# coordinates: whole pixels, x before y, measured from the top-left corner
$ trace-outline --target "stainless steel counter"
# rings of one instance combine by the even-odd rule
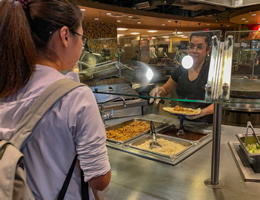
[[[105,190],[99,193],[100,198],[106,200],[182,200],[231,200],[259,199],[260,194],[260,182],[245,182],[236,163],[228,143],[230,141],[237,141],[235,133],[244,133],[246,128],[222,125],[221,143],[220,172],[219,180],[225,184],[221,189],[213,189],[208,187],[203,183],[207,179],[211,177],[211,163],[212,143],[208,144],[180,163],[174,166],[156,161],[147,159],[108,147],[108,152],[112,170],[112,176],[110,184]],[[108,120],[106,124],[115,124],[127,119]],[[146,116],[157,119],[162,116],[151,114]],[[260,132],[260,129],[255,130]],[[174,119],[178,123],[177,119]]]

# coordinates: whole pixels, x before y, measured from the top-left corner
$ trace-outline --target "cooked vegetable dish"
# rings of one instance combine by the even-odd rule
[[[246,147],[247,151],[250,153],[260,153],[260,145],[258,143],[254,143],[252,144],[248,144]]]

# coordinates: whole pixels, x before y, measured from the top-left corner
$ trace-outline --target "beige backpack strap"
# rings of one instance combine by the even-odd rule
[[[62,97],[73,89],[80,86],[85,86],[85,84],[83,84],[73,81],[69,79],[65,78],[66,79],[61,79],[55,82],[48,87],[43,92],[35,101],[31,106],[29,109],[22,118],[17,127],[16,131],[15,131],[13,136],[10,140],[11,143],[19,149],[21,148],[24,142],[31,134],[34,128],[49,109]]]

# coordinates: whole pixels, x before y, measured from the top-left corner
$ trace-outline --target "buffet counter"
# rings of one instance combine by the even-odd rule
[[[221,131],[221,140],[219,178],[220,183],[225,185],[219,189],[213,189],[208,187],[203,183],[207,179],[211,177],[211,164],[212,144],[211,142],[205,145],[193,154],[174,166],[169,164],[145,158],[141,156],[131,154],[122,150],[108,146],[108,152],[112,170],[112,177],[109,186],[103,191],[98,193],[101,199],[108,200],[155,200],[159,199],[172,200],[184,200],[188,199],[201,200],[211,200],[215,199],[220,200],[224,199],[229,200],[234,199],[238,200],[251,199],[258,199],[260,195],[260,189],[259,191],[260,182],[246,182],[237,164],[231,149],[229,142],[239,142],[234,134],[241,133],[245,133],[246,127],[239,127],[223,125]],[[122,119],[108,120],[105,125],[111,125],[119,123],[126,120],[126,118]],[[160,119],[166,118],[164,116],[160,116],[153,114],[141,116],[142,117]],[[178,119],[171,118],[174,123],[178,124]],[[257,133],[260,129],[256,129]]]

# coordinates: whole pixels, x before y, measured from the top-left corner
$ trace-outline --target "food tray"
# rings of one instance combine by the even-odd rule
[[[185,134],[183,135],[177,135],[178,130],[179,130],[175,125],[171,125],[163,128],[158,131],[158,133],[172,137],[182,138],[183,139],[193,141],[200,141],[204,139],[210,135],[208,134],[212,132],[211,131],[202,129],[200,131],[199,129],[197,130],[193,129],[193,130],[189,128],[184,128]]]
[[[245,134],[236,134],[236,136],[238,139],[240,143],[240,147],[241,149],[248,161],[251,165],[255,173],[260,173],[260,154],[258,153],[249,153],[244,144],[245,142]],[[257,143],[257,142],[256,138],[252,135],[251,134],[249,135],[248,133],[247,140],[247,144],[250,144]],[[256,135],[260,140],[260,133],[256,134]]]
[[[141,151],[149,153],[163,157],[169,158],[171,159],[175,158],[179,156],[183,153],[185,152],[193,146],[194,146],[194,143],[190,141],[178,138],[176,138],[160,134],[157,134],[157,139],[160,138],[166,139],[170,141],[173,141],[180,144],[187,146],[185,149],[176,154],[171,156],[155,152],[140,148],[136,147],[136,145],[138,145],[142,144],[146,141],[153,138],[152,137],[152,136],[147,134],[145,135],[143,135],[133,140],[126,144],[128,146],[135,149],[141,150]]]
[[[111,130],[115,130],[121,128],[130,124],[135,121],[142,121],[146,122],[150,124],[150,121],[153,121],[155,128],[156,129],[160,128],[164,126],[169,125],[165,122],[164,122],[153,120],[149,120],[143,119],[136,118],[126,121],[123,122],[115,125],[109,126],[105,128],[107,130],[105,131]],[[124,143],[129,142],[129,141],[149,132],[150,132],[150,128],[148,131],[142,132],[140,134],[130,138],[126,140],[119,141],[108,138],[107,137],[107,141],[109,141],[115,143]]]

